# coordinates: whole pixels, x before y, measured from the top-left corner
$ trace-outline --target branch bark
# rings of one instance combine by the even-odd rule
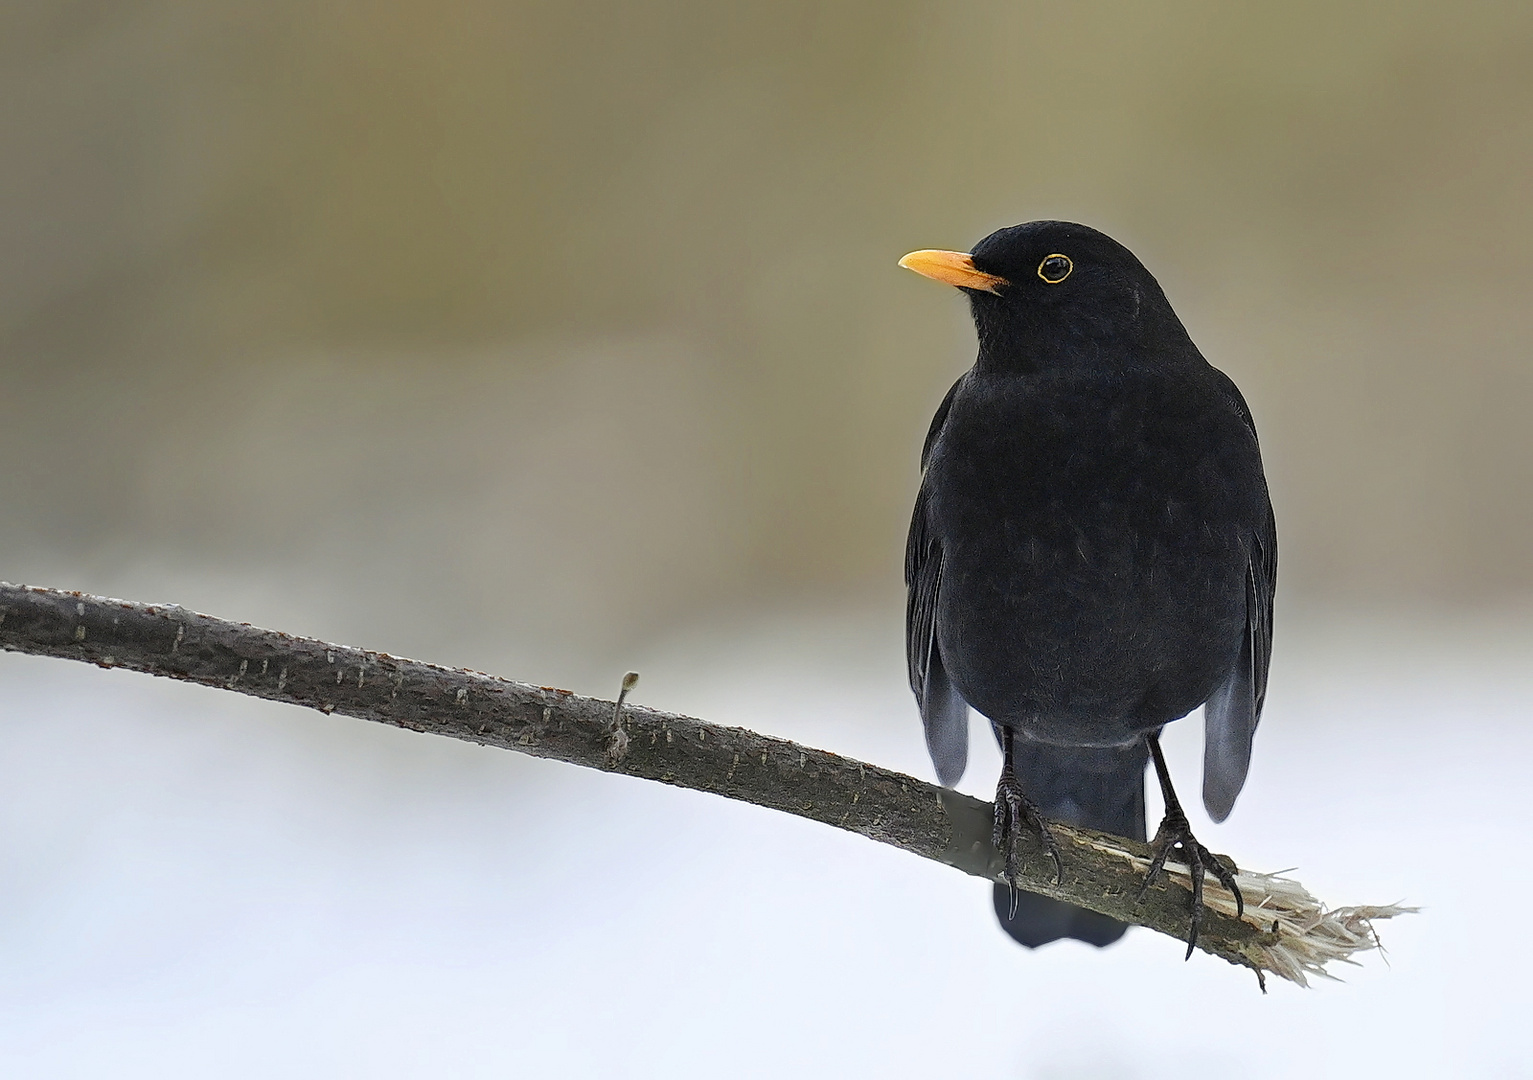
[[[626,704],[615,727],[613,702],[231,622],[176,607],[147,605],[77,593],[0,583],[0,648],[147,673],[268,699],[699,790],[820,821],[988,880],[1001,880],[1002,863],[990,840],[992,804],[890,770],[762,734]],[[1292,880],[1245,872],[1237,877],[1245,896],[1247,919],[1236,919],[1234,900],[1210,877],[1204,885],[1209,905],[1198,944],[1204,951],[1255,971],[1265,988],[1264,971],[1304,984],[1308,975],[1326,976],[1325,964],[1377,946],[1371,923],[1411,909],[1384,906],[1327,910]],[[1022,887],[1184,940],[1190,912],[1190,879],[1174,867],[1138,903],[1134,902],[1150,858],[1145,844],[1055,823],[1064,869],[1063,882],[1055,883],[1053,863],[1036,843],[1025,846],[1019,872]]]

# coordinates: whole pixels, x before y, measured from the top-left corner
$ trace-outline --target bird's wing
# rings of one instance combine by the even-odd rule
[[[1216,823],[1227,818],[1245,781],[1249,766],[1252,742],[1265,698],[1270,661],[1277,566],[1277,542],[1275,520],[1269,501],[1264,523],[1249,539],[1249,559],[1246,576],[1246,621],[1240,656],[1225,682],[1211,695],[1205,706],[1204,804]],[[1228,387],[1240,415],[1255,439],[1254,424],[1240,394],[1230,382]]]
[[[966,767],[968,747],[967,704],[947,676],[936,637],[936,611],[942,576],[942,554],[940,545],[930,533],[926,520],[926,494],[924,486],[916,501],[906,555],[907,609],[907,657],[911,687],[920,706],[928,748],[940,782],[949,787],[957,782]]]
[[[905,576],[907,587],[907,657],[910,685],[920,706],[928,747],[940,782],[950,786],[958,781],[966,767],[968,747],[967,704],[946,674],[936,636],[936,611],[942,576],[942,552],[939,540],[931,532],[927,517],[928,492],[924,480],[915,503],[906,551]],[[934,418],[922,452],[923,469],[950,408],[956,384],[943,401]]]

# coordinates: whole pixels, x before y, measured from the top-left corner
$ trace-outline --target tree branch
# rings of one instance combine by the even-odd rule
[[[1002,861],[990,842],[992,804],[895,772],[777,738],[634,705],[624,706],[614,727],[614,703],[496,678],[220,620],[175,606],[152,606],[57,590],[0,583],[0,648],[137,671],[425,732],[707,792],[823,822],[988,880],[1001,880]],[[1307,986],[1306,976],[1327,976],[1325,964],[1378,946],[1371,922],[1413,909],[1385,906],[1327,910],[1294,881],[1244,872],[1237,877],[1245,898],[1246,920],[1236,920],[1234,899],[1210,877],[1204,887],[1209,908],[1198,943],[1203,950],[1258,973],[1270,972]],[[1035,842],[1021,853],[1021,886],[1183,940],[1189,927],[1190,881],[1184,868],[1172,867],[1138,904],[1134,901],[1150,859],[1145,844],[1055,823],[1065,877],[1056,885],[1052,862]]]

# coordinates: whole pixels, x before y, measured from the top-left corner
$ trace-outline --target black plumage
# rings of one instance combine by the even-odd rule
[[[1192,865],[1196,884],[1191,938],[1201,918],[1201,866],[1234,887],[1229,872],[1192,837],[1158,750],[1161,727],[1205,705],[1204,802],[1215,821],[1226,818],[1244,782],[1266,687],[1276,568],[1275,527],[1252,417],[1235,384],[1202,358],[1154,278],[1126,248],[1096,230],[1069,222],[1040,221],[997,231],[970,253],[912,252],[901,264],[966,290],[980,340],[976,364],[955,383],[936,413],[922,453],[922,475],[906,551],[908,669],[938,778],[955,784],[967,763],[967,706],[988,717],[1002,746],[1004,765],[997,796],[997,841],[1007,852],[1010,873],[1018,825],[1030,819],[1051,846],[1044,816],[1145,840],[1145,762],[1154,758],[1169,808],[1155,842],[1161,861],[1168,854]],[[1070,905],[997,887],[997,910],[1008,933],[1030,947],[1067,935],[1102,946],[1122,935],[1123,925]]]

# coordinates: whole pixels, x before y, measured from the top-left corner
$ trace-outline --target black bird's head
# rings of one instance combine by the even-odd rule
[[[912,251],[899,264],[922,275],[959,287],[969,296],[980,343],[979,365],[1001,369],[1031,369],[1079,364],[1165,362],[1193,347],[1158,283],[1132,252],[1103,233],[1083,225],[1046,219],[998,230],[978,243],[970,253],[934,250]]]

